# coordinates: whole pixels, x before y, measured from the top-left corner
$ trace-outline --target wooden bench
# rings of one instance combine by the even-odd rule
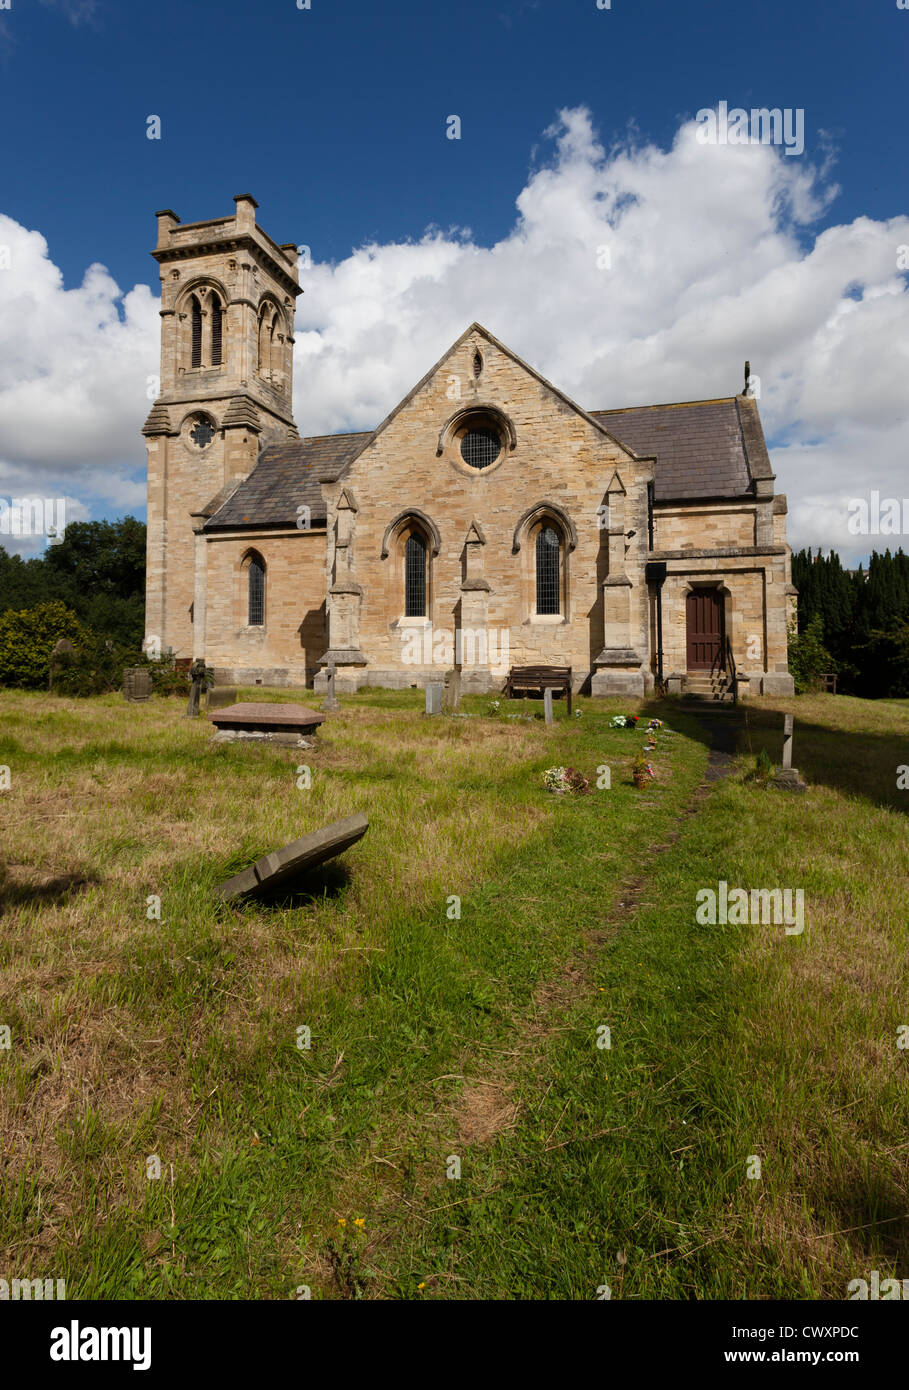
[[[507,678],[503,693],[513,699],[516,691],[537,690],[542,693],[546,688],[564,692],[567,698],[567,711],[569,718],[572,710],[572,667],[540,665],[512,667]]]

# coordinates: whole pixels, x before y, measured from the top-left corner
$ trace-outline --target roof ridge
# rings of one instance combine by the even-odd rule
[[[326,439],[347,438],[364,434],[371,435],[375,430],[368,429],[366,430],[358,430],[340,431],[311,436],[302,436],[302,442],[314,442]]]
[[[729,397],[711,398],[689,401],[654,403],[604,409],[591,410],[587,413],[594,415],[611,415],[625,413],[632,410],[672,409],[726,403],[735,403],[739,398],[734,395]]]

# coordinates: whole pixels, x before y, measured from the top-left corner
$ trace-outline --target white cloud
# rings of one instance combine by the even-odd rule
[[[159,303],[146,286],[137,286],[124,296],[103,266],[91,265],[78,288],[64,290],[61,272],[51,261],[45,238],[0,214],[0,317],[0,496],[78,497],[67,510],[71,520],[111,508],[132,512],[144,505],[145,487],[136,476],[145,458],[140,429],[151,403],[147,397],[147,379],[159,369]],[[14,545],[24,552],[37,548],[23,539]]]
[[[531,176],[517,199],[518,216],[511,232],[493,247],[479,247],[469,236],[433,231],[414,243],[362,248],[337,265],[316,265],[302,276],[306,292],[298,303],[296,373],[300,432],[317,433],[376,424],[474,318],[589,409],[729,395],[741,390],[746,357],[761,380],[761,411],[778,475],[777,487],[789,495],[793,544],[835,545],[853,559],[870,547],[845,531],[846,502],[861,484],[894,496],[905,490],[905,430],[909,408],[909,303],[905,277],[897,272],[897,247],[909,241],[909,217],[878,223],[864,217],[811,237],[810,228],[838,193],[822,169],[766,146],[704,146],[695,139],[693,122],[682,125],[670,150],[629,143],[606,152],[597,141],[587,112],[570,109],[547,134],[555,143],[554,158]],[[609,247],[612,269],[598,269],[598,249]]]
[[[466,229],[430,229],[412,243],[362,246],[340,262],[305,270],[297,315],[296,414],[301,434],[370,427],[383,417],[474,318],[589,409],[729,395],[741,390],[744,359],[761,379],[761,410],[781,489],[789,495],[792,543],[834,546],[853,559],[874,545],[845,531],[848,499],[876,488],[884,495],[902,496],[909,392],[909,303],[905,276],[897,271],[897,247],[909,244],[909,217],[879,223],[866,218],[812,232],[836,195],[826,170],[766,146],[699,145],[693,121],[681,126],[669,151],[629,139],[607,151],[598,143],[587,112],[570,109],[547,134],[551,158],[533,171],[518,195],[515,225],[497,245],[481,247]],[[147,378],[158,370],[158,303],[143,285],[124,295],[101,265],[90,266],[80,287],[66,291],[43,238],[0,215],[0,246],[10,245],[11,269],[0,272],[0,496],[25,487],[47,495],[79,495],[91,509],[135,510],[143,501],[141,424],[148,410]],[[608,246],[612,269],[598,268]]]

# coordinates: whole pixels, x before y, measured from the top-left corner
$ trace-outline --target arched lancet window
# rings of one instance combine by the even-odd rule
[[[266,375],[278,365],[275,340],[279,324],[278,312],[273,305],[265,304],[260,311],[258,342],[258,370],[260,374]]]
[[[249,626],[264,626],[265,589],[265,566],[262,558],[255,554],[250,557],[248,564],[248,610],[247,621]]]
[[[202,367],[202,312],[198,297],[194,294],[191,299],[191,367],[195,368]]]
[[[222,336],[223,314],[221,303],[217,295],[212,294],[211,299],[211,366],[219,366],[222,362]]]
[[[426,617],[427,575],[427,549],[425,540],[419,532],[411,531],[406,541],[404,555],[405,605],[405,617]]]
[[[536,610],[539,615],[558,615],[560,610],[561,538],[555,528],[545,521],[536,536]]]

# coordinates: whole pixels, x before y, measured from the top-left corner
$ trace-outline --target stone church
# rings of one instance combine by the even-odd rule
[[[180,658],[203,658],[226,683],[324,687],[328,663],[336,667],[337,688],[420,686],[458,665],[464,689],[500,691],[510,666],[543,663],[570,667],[575,691],[640,696],[660,683],[675,691],[727,691],[735,678],[739,694],[789,694],[794,686],[787,668],[787,624],[795,614],[784,496],[777,493],[755,398],[746,390],[729,398],[628,408],[580,406],[475,322],[374,430],[300,438],[292,414],[293,324],[299,285],[296,246],[276,243],[257,225],[255,199],[240,194],[233,216],[183,225],[171,210],[157,213],[162,305],[161,391],[144,426],[148,455],[147,639]]]

